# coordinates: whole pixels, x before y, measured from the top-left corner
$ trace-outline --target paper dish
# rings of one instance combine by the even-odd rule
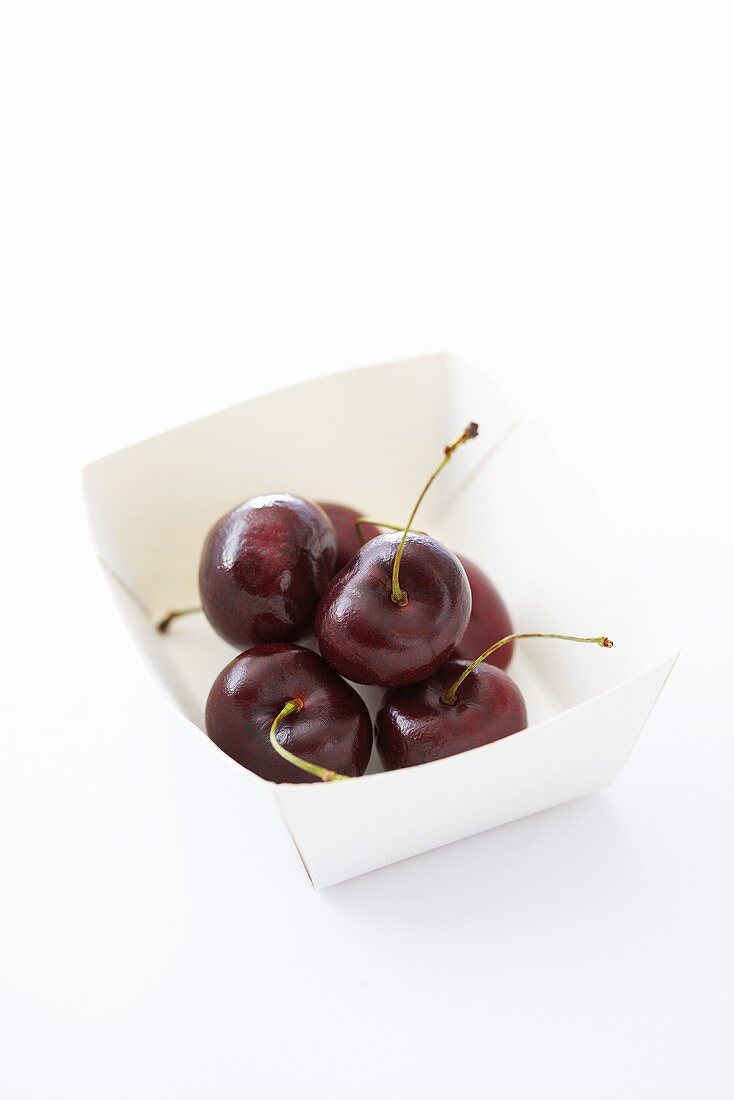
[[[489,378],[448,355],[434,355],[321,378],[244,403],[103,458],[84,469],[84,489],[95,546],[123,616],[149,666],[181,713],[203,731],[203,708],[213,678],[237,651],[218,638],[201,615],[179,619],[165,636],[154,625],[169,610],[198,603],[197,574],[202,541],[215,519],[255,493],[286,491],[319,500],[341,501],[400,523],[445,445],[470,419],[480,422],[481,433],[446,469],[421,508],[419,526],[483,566],[501,591],[518,630],[610,635],[616,648],[603,652],[542,641],[519,643],[509,671],[527,698],[530,728],[503,740],[441,761],[390,773],[380,773],[374,756],[368,775],[349,783],[273,785],[239,767],[209,741],[207,786],[231,780],[224,770],[239,769],[244,798],[254,785],[274,801],[313,885],[322,887],[597,790],[611,782],[627,758],[678,655],[678,642],[670,618],[651,595],[632,552],[608,527],[590,489],[560,462],[542,431],[515,413]],[[374,715],[381,692],[360,689]]]

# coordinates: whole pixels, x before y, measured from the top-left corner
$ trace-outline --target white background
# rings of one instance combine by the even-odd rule
[[[732,476],[733,37],[727,2],[515,3],[45,3],[9,2],[0,26],[3,506],[0,989],[0,1093],[7,1098],[256,1097],[728,1098],[734,1094],[731,1030],[733,965]],[[444,348],[488,365],[515,403],[552,429],[559,446],[602,492],[614,523],[633,539],[674,610],[685,651],[628,767],[609,791],[316,894],[267,832],[234,836],[197,774],[197,738],[150,681],[117,617],[89,546],[79,491],[79,468],[99,455],[256,393],[315,374]]]

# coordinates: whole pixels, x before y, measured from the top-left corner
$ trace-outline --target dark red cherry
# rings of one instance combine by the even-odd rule
[[[315,622],[316,635],[321,653],[331,666],[348,679],[358,683],[391,686],[421,681],[442,665],[466,630],[471,612],[471,594],[466,574],[456,555],[429,536],[411,532],[406,538],[400,571],[400,584],[408,599],[402,607],[393,601],[391,583],[394,558],[402,537],[399,533],[382,534],[364,545],[359,552],[334,579],[319,604]]]
[[[466,632],[451,656],[464,660],[473,660],[479,651],[487,645],[488,640],[498,640],[512,634],[513,628],[508,611],[497,589],[484,571],[477,565],[463,555],[457,554],[467,574],[472,594],[472,607],[470,621]],[[487,661],[501,669],[506,669],[510,663],[515,644],[511,642],[492,654]]]
[[[209,532],[203,548],[199,573],[199,586],[203,610],[215,630],[230,643],[242,648],[254,643],[297,640],[311,628],[318,601],[333,575],[336,556],[336,535],[329,519],[317,504],[289,494],[271,494],[251,498],[222,517]]]
[[[376,720],[377,747],[385,768],[390,770],[429,762],[493,742],[526,728],[527,718],[525,703],[518,687],[505,672],[486,662],[494,653],[517,639],[551,639],[590,644],[612,649],[612,643],[606,636],[582,637],[554,634],[524,633],[511,635],[498,640],[471,662],[453,660],[424,682],[388,691]]]
[[[478,425],[472,421],[454,441],[444,446],[442,458],[424,486],[401,533],[380,535],[366,544],[337,575],[319,604],[314,628],[322,655],[338,671],[352,681],[371,685],[394,686],[422,680],[441,665],[467,629],[471,606],[471,593],[465,571],[455,554],[433,539],[412,529],[415,516],[430,486],[458,448],[478,435]]]
[[[337,541],[337,552],[335,572],[343,568],[360,549],[363,544],[357,533],[356,522],[364,513],[346,505],[328,502],[319,502],[320,506],[327,515],[335,529]],[[365,542],[379,535],[381,531],[371,523],[364,523],[362,527],[362,535]]]
[[[237,656],[219,675],[212,686],[206,705],[206,729],[209,736],[224,752],[251,771],[272,782],[302,783],[363,774],[371,756],[373,736],[369,712],[357,692],[347,684],[314,652],[296,645],[270,644],[255,647]],[[308,773],[277,753],[270,740],[271,728],[289,702],[297,705],[277,723],[275,738],[281,747],[318,769],[326,769],[328,774],[320,776]]]
[[[498,740],[527,727],[527,715],[524,700],[519,688],[505,672],[489,664],[482,664],[467,678],[454,705],[443,703],[440,698],[470,663],[452,660],[424,682],[388,691],[376,720],[377,749],[386,770],[413,766],[456,754]]]

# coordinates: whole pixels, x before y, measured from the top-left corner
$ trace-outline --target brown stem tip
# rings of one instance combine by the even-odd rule
[[[470,422],[467,426],[462,434],[452,443],[445,446],[444,453],[449,458],[457,447],[466,442],[477,437],[479,433],[479,425],[475,422]]]

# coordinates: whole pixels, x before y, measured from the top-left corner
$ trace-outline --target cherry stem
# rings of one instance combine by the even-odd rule
[[[283,720],[292,714],[300,712],[304,706],[303,699],[295,698],[287,701],[272,723],[269,735],[271,745],[280,756],[300,769],[313,775],[324,781],[345,780],[351,778],[334,771],[309,762],[292,753],[279,743],[276,737],[277,732]]]
[[[441,702],[447,705],[455,705],[457,692],[463,682],[474,669],[496,651],[510,642],[519,639],[539,638],[563,640],[582,643],[595,644],[605,648],[613,648],[613,642],[605,636],[595,637],[580,637],[557,634],[535,633],[520,633],[509,635],[495,643],[474,660],[462,673],[459,677],[441,697]]]
[[[355,526],[358,538],[363,546],[366,541],[362,529],[364,525],[370,524],[377,527],[386,528],[395,531],[403,531],[402,527],[398,525],[366,516],[360,516],[355,521]],[[417,529],[413,529],[415,533],[423,534],[427,533]]]
[[[166,633],[170,625],[174,619],[191,614],[202,612],[201,606],[195,606],[171,611],[162,619],[156,625],[156,629],[162,633]]]
[[[399,572],[408,533],[412,529],[413,521],[428,490],[438,475],[447,464],[456,450],[463,444],[478,435],[479,428],[475,422],[471,422],[456,440],[445,446],[443,458],[431,475],[426,483],[415,504],[405,527],[393,561],[392,574],[391,599],[396,605],[401,607],[406,605],[408,601],[408,595],[399,585]]]

